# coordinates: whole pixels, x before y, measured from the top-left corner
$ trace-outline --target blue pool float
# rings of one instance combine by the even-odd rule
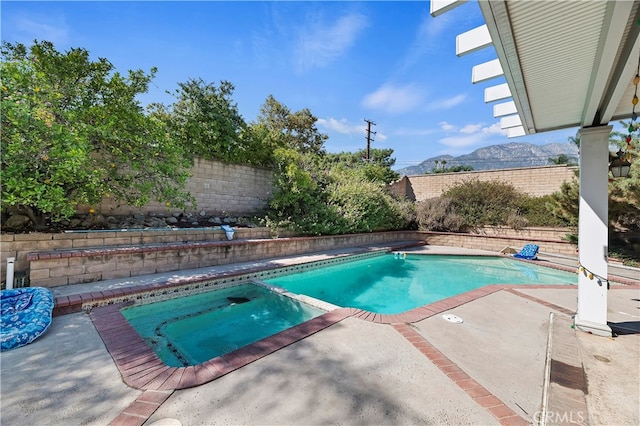
[[[537,254],[539,249],[539,246],[535,244],[527,244],[522,248],[520,252],[513,254],[513,257],[523,259],[533,260],[537,258]]]
[[[25,288],[10,289],[1,291],[0,350],[4,351],[29,344],[45,333],[51,323],[54,304],[53,294],[48,289],[41,287],[29,287]]]

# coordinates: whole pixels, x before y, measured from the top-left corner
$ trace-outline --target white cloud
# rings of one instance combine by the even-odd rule
[[[44,16],[17,16],[13,22],[14,30],[19,36],[30,44],[35,40],[42,41],[50,41],[56,46],[68,44],[69,38],[69,31],[64,17],[52,15],[50,16]]]
[[[456,134],[442,138],[438,142],[443,145],[455,149],[468,147],[476,145],[480,145],[490,140],[493,135],[506,135],[507,131],[500,128],[499,123],[495,123],[487,127],[483,123],[467,124],[458,129],[456,126],[446,122],[441,122],[440,125],[442,130],[449,132],[456,132]]]
[[[440,127],[443,131],[450,132],[457,131],[457,127],[445,121],[439,123]]]
[[[294,60],[297,71],[305,71],[312,68],[323,67],[327,65],[345,53],[354,43],[357,37],[368,24],[366,17],[358,13],[351,13],[341,17],[334,23],[329,25],[325,25],[318,23],[306,23],[305,27],[298,36],[298,41],[294,51],[295,56]]]
[[[337,119],[330,117],[326,119],[319,118],[317,121],[318,126],[327,130],[346,135],[356,135],[364,137],[366,136],[367,126],[363,124],[357,124],[349,123],[347,119]],[[388,139],[387,135],[379,131],[372,137],[377,141],[383,142]]]
[[[317,120],[317,124],[322,127],[328,130],[343,134],[351,135],[352,134],[365,134],[366,130],[366,126],[362,125],[351,124],[344,118],[339,120],[332,117],[327,118],[329,119],[323,119],[321,118]]]
[[[482,128],[482,132],[486,134],[494,134],[507,135],[508,133],[506,129],[502,129],[500,126],[499,122],[497,122],[488,127],[484,127]]]
[[[460,94],[451,97],[434,101],[429,103],[426,110],[433,111],[437,111],[449,109],[461,104],[466,100],[467,96],[466,94]]]
[[[466,94],[461,94],[440,101],[440,103],[441,107],[445,109],[449,109],[461,104],[466,100],[467,96]]]
[[[374,92],[365,96],[361,104],[366,108],[377,110],[392,114],[401,114],[409,111],[417,107],[423,100],[423,96],[422,92],[416,85],[412,84],[401,86],[397,86],[389,84],[385,84]]]
[[[460,133],[465,134],[473,134],[483,129],[483,124],[468,124],[466,125],[460,129]]]

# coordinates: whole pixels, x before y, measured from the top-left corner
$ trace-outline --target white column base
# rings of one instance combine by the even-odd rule
[[[598,336],[609,337],[613,336],[611,328],[606,324],[597,323],[585,320],[581,320],[576,316],[574,320],[574,324],[575,328],[581,331]]]

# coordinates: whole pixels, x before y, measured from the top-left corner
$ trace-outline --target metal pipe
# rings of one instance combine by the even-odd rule
[[[6,276],[6,289],[11,289],[13,288],[14,276],[14,269],[15,257],[8,257],[7,259]]]

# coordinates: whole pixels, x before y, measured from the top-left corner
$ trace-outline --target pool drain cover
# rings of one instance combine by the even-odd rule
[[[455,315],[451,314],[443,314],[442,317],[446,320],[450,322],[458,324],[463,323],[463,319]]]

